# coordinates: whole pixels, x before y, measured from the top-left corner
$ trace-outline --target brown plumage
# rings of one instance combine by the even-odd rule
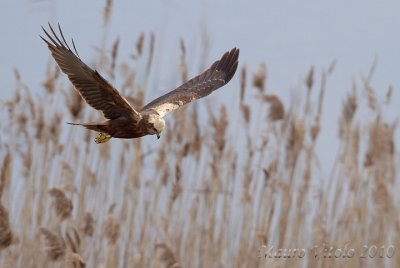
[[[89,129],[101,132],[95,141],[99,143],[108,141],[111,137],[120,138],[136,138],[148,135],[157,135],[158,139],[165,125],[163,117],[169,113],[194,100],[207,96],[230,81],[236,71],[238,64],[239,49],[235,48],[223,55],[220,60],[213,63],[209,69],[170,92],[154,100],[142,108],[139,112],[133,108],[125,98],[96,71],[87,66],[84,62],[80,60],[73,41],[72,42],[75,53],[69,47],[59,26],[60,39],[49,23],[52,36],[42,27],[42,28],[49,40],[41,37],[47,44],[54,58],[61,69],[68,77],[76,89],[82,97],[89,105],[98,110],[102,111],[106,120],[100,122],[88,123],[70,123],[74,125],[81,125]]]

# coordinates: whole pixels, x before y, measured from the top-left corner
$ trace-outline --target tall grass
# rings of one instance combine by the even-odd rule
[[[100,146],[93,142],[94,132],[66,125],[67,121],[90,121],[101,116],[85,105],[52,61],[44,80],[42,94],[33,94],[16,70],[16,86],[13,99],[3,101],[1,113],[0,166],[0,267],[276,267],[330,267],[337,265],[356,267],[400,267],[399,241],[398,152],[395,142],[396,122],[388,122],[383,113],[391,104],[392,88],[388,90],[385,101],[379,102],[370,83],[370,75],[353,87],[344,101],[338,122],[337,155],[332,171],[321,171],[316,147],[322,127],[331,128],[335,122],[323,122],[324,95],[335,64],[321,71],[311,68],[291,105],[285,106],[278,96],[267,91],[267,66],[262,62],[257,72],[252,75],[243,64],[230,84],[234,98],[231,105],[218,104],[211,107],[205,99],[172,114],[161,139],[156,143],[152,137],[133,140],[113,140]],[[108,55],[105,48],[101,50],[99,71],[108,75],[111,80],[117,75],[121,78],[121,90],[136,108],[143,104],[153,78],[152,60],[156,52],[156,35],[144,33],[138,37],[131,59],[118,59],[119,39],[115,41]],[[395,245],[394,257],[360,257],[360,252],[375,245],[378,249]],[[181,39],[180,73],[175,75],[185,81],[191,68],[186,62],[185,45]],[[336,257],[328,255],[338,249],[356,249],[355,257]],[[280,249],[303,249],[307,250],[304,257],[282,255]],[[112,9],[112,1],[107,1],[104,17],[105,29]],[[359,109],[368,109],[368,117],[358,115]],[[146,79],[139,79],[137,74],[144,74]]]

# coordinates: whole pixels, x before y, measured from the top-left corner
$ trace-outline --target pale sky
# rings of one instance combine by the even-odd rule
[[[360,81],[361,73],[366,75],[376,57],[379,62],[372,84],[379,92],[380,97],[384,95],[389,85],[394,87],[393,101],[400,107],[400,1],[343,0],[329,1],[304,0],[300,1],[260,1],[205,0],[199,1],[155,0],[150,1],[114,1],[107,44],[109,48],[117,36],[121,38],[120,57],[125,57],[134,50],[134,44],[140,33],[153,31],[156,36],[156,47],[159,57],[155,61],[160,71],[161,81],[165,81],[166,87],[153,89],[152,98],[171,88],[172,74],[171,66],[176,68],[179,63],[179,41],[181,37],[185,40],[188,53],[187,58],[192,75],[199,70],[198,62],[202,39],[202,30],[206,29],[210,43],[210,51],[205,62],[210,63],[219,57],[225,51],[235,46],[241,48],[240,64],[246,64],[251,72],[256,71],[260,62],[266,62],[268,71],[267,90],[281,97],[288,104],[290,94],[303,80],[311,65],[315,66],[317,75],[334,60],[338,62],[327,89],[323,122],[331,122],[336,125],[343,98],[350,88],[353,79]],[[46,26],[47,22],[60,23],[66,36],[74,38],[81,58],[89,64],[95,55],[93,47],[99,45],[102,39],[102,12],[105,1],[43,1],[4,1],[0,2],[0,32],[2,37],[0,55],[0,99],[11,96],[15,83],[13,68],[18,68],[24,81],[33,92],[42,92],[40,87],[49,59],[49,51],[39,36],[42,32],[40,25]],[[327,143],[336,136],[336,131],[325,131],[325,135],[321,139],[320,144]],[[229,94],[228,89],[212,95],[223,103],[225,94]],[[393,109],[393,118],[398,117],[399,112]]]

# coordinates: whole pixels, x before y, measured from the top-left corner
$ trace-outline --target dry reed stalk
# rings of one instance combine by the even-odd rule
[[[315,116],[314,114],[314,121],[310,131],[311,136],[312,146],[313,148],[310,150],[314,151],[314,148],[316,144],[317,139],[320,133],[321,126],[321,122],[323,103],[326,87],[327,81],[327,77],[333,72],[335,65],[335,60],[330,66],[327,73],[327,75],[324,71],[321,76],[321,82],[319,96],[318,95],[317,112]]]
[[[318,106],[317,115],[315,115],[319,118],[320,118],[322,114],[323,102],[324,97],[327,84],[327,80],[328,76],[332,73],[328,72],[329,73],[322,72],[321,77],[321,81],[320,90],[319,94],[317,108]],[[333,72],[333,69],[332,70]]]
[[[184,42],[184,41],[181,37],[180,42],[180,49],[181,53],[180,60],[180,68],[181,78],[181,82],[184,83],[188,80],[188,69],[186,61],[186,48]]]
[[[9,151],[8,150],[5,156],[4,155],[3,161],[0,172],[0,200],[3,195],[4,189],[9,186],[11,175],[11,155]]]
[[[209,58],[210,50],[211,52],[210,46],[211,40],[210,42],[210,37],[207,26],[203,23],[202,22],[201,29],[201,43],[200,48],[201,50],[199,54],[200,55],[199,60],[200,58],[199,69],[200,70],[205,70],[208,66],[209,62],[207,62]]]
[[[34,126],[36,130],[35,137],[39,142],[44,142],[43,138],[44,138],[45,125],[44,116],[44,108],[40,106],[37,109],[37,114],[38,114],[36,119],[35,126]]]
[[[70,248],[73,253],[78,253],[80,248],[81,242],[80,236],[75,228],[72,229],[73,236],[72,237],[68,231],[66,234],[66,240],[68,243],[69,248]]]
[[[110,18],[111,18],[112,7],[113,1],[111,0],[106,0],[106,3],[103,12],[103,27],[106,28],[108,26]]]
[[[181,169],[179,164],[177,163],[175,167],[176,180],[175,181],[172,187],[171,197],[170,197],[173,203],[176,200],[181,193],[182,192],[181,179]]]
[[[242,104],[240,107],[244,121],[246,125],[249,125],[251,117],[251,110],[250,106],[246,104]]]
[[[241,70],[240,75],[240,102],[242,105],[245,96],[246,84],[247,69],[245,65],[244,65]]]
[[[23,161],[22,159],[23,165],[23,176],[25,177],[29,177],[29,174],[31,170],[33,158],[32,160],[32,145],[33,144],[29,143],[27,145],[27,150],[24,154],[23,152]],[[1,181],[0,183],[0,198],[1,196]]]
[[[286,156],[286,166],[291,168],[293,171],[296,165],[299,154],[303,147],[305,135],[305,128],[303,119],[299,118],[293,118],[290,123],[290,127],[289,134],[287,138],[286,149],[287,151]]]
[[[311,138],[312,141],[314,145],[315,145],[317,138],[320,133],[321,126],[320,123],[320,117],[317,117],[314,124],[313,125],[310,132]]]
[[[111,58],[110,74],[113,80],[115,77],[115,70],[118,53],[118,51],[120,40],[118,36],[114,43],[112,47]]]
[[[155,45],[155,37],[154,33],[151,33],[150,37],[149,50],[149,55],[146,67],[146,77],[148,77],[150,73],[151,68],[154,55]]]
[[[202,142],[201,132],[199,124],[198,115],[198,110],[196,105],[192,110],[191,117],[191,122],[194,135],[193,139],[191,143],[191,151],[194,155],[197,161],[199,160],[201,149],[201,140]]]

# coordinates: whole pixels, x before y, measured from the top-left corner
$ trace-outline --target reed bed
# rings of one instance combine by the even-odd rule
[[[51,61],[41,89],[32,90],[15,70],[16,87],[13,98],[2,102],[1,110],[0,169],[0,267],[335,267],[400,267],[399,211],[398,154],[396,139],[397,121],[389,121],[384,115],[391,103],[393,89],[389,87],[385,100],[379,101],[370,82],[371,76],[356,82],[343,102],[341,115],[336,122],[323,122],[324,95],[335,67],[334,63],[325,70],[310,69],[291,104],[286,104],[277,96],[268,91],[267,65],[262,63],[254,74],[242,63],[233,81],[224,90],[232,90],[232,103],[201,101],[171,115],[161,139],[156,142],[154,137],[131,140],[114,140],[97,146],[93,140],[96,134],[78,127],[68,126],[65,122],[90,121],[101,116],[84,103],[55,65]],[[142,33],[137,40],[130,59],[118,59],[119,38],[110,47],[98,49],[98,70],[112,80],[117,76],[121,82],[118,86],[135,107],[140,107],[158,80],[152,65],[155,54],[163,52],[156,49],[157,39],[153,33]],[[316,148],[322,128],[330,128],[337,122],[338,126],[337,144],[336,157],[332,170],[321,170]],[[176,73],[176,78],[185,81],[193,71],[186,61],[185,42],[180,40],[180,73]],[[362,257],[363,246],[384,248],[384,256]],[[104,13],[104,26],[106,31],[113,1],[108,1]],[[353,247],[356,256],[327,256],[341,248],[347,255]],[[392,244],[395,250],[393,256],[386,257]],[[299,249],[294,253],[278,249]],[[368,110],[365,117],[359,110]],[[241,62],[245,62],[245,55],[241,55]]]

